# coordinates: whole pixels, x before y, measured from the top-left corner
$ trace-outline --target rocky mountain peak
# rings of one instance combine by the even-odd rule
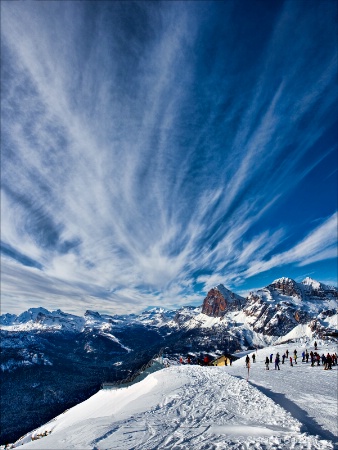
[[[300,284],[306,297],[311,298],[324,298],[329,297],[338,299],[338,291],[336,287],[332,286],[328,286],[309,277],[306,277]]]
[[[43,307],[39,307],[37,308],[31,308],[26,311],[18,316],[17,319],[19,323],[25,323],[29,321],[38,322],[39,322],[52,313]]]
[[[202,309],[202,313],[212,317],[222,317],[227,311],[240,309],[244,303],[244,298],[243,298],[224,287],[224,285],[220,284],[209,291],[206,297],[203,302]]]
[[[301,298],[302,298],[302,293],[299,287],[297,282],[290,278],[285,277],[274,280],[266,289],[270,291],[279,291],[279,293],[283,295],[296,297]]]
[[[85,311],[84,317],[87,317],[85,318],[91,317],[97,319],[101,319],[101,315],[97,312],[90,310],[86,310],[86,313]]]
[[[322,286],[323,285],[319,282],[309,277],[306,277],[302,282],[303,285],[310,286],[315,289],[320,289]]]

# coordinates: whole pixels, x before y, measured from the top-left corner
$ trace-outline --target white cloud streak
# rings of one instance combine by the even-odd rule
[[[323,223],[306,236],[302,241],[289,250],[278,254],[266,261],[262,261],[260,260],[252,262],[245,274],[246,276],[250,276],[269,270],[270,268],[282,266],[288,264],[296,264],[300,266],[304,266],[314,262],[332,258],[337,258],[337,239],[338,217],[337,213],[335,213]]]

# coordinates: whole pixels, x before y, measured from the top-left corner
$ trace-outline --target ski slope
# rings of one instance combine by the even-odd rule
[[[129,387],[118,390],[102,390],[84,402],[72,408],[15,443],[13,448],[30,449],[76,449],[80,450],[159,449],[328,449],[337,448],[337,365],[330,371],[324,371],[322,367],[310,367],[310,363],[302,365],[300,357],[297,366],[281,365],[281,370],[265,370],[264,361],[267,354],[279,352],[283,353],[287,346],[282,345],[259,350],[256,354],[256,363],[251,364],[248,383],[246,379],[247,373],[243,357],[228,367],[172,366],[152,374],[142,381]],[[338,350],[331,345],[325,351],[333,352]],[[299,344],[297,350],[299,355],[303,352]],[[293,352],[294,348],[289,346],[289,351]]]

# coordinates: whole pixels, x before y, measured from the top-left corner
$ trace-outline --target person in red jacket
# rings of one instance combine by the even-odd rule
[[[209,361],[209,359],[207,355],[206,354],[203,361],[204,363],[204,365],[208,365]]]

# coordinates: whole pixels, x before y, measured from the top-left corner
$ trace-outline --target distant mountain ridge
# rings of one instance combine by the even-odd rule
[[[83,333],[91,333],[95,332],[100,335],[111,338],[114,337],[113,331],[118,331],[126,326],[137,324],[154,327],[160,327],[165,325],[174,318],[176,311],[166,311],[161,308],[155,308],[149,311],[145,311],[138,315],[133,314],[125,315],[116,315],[112,316],[89,310],[88,309],[82,317],[72,314],[66,313],[60,310],[50,311],[41,307],[36,308],[31,308],[19,315],[9,314],[0,315],[0,329],[15,332],[27,332],[35,330],[48,332]]]
[[[167,327],[174,329],[179,327],[200,313],[213,318],[222,318],[232,313],[243,311],[248,316],[260,318],[279,318],[278,311],[292,312],[295,325],[309,321],[319,314],[331,314],[337,306],[338,294],[338,288],[324,284],[308,277],[301,282],[297,282],[291,278],[283,277],[275,280],[264,288],[253,291],[245,298],[229,290],[222,284],[217,285],[209,291],[200,307],[183,307],[177,310],[166,310],[162,308],[153,308],[138,315],[134,314],[120,316],[116,315],[112,316],[89,310],[81,317],[58,310],[51,312],[44,308],[31,308],[19,315],[5,314],[0,316],[0,328],[9,331],[21,331],[40,330],[58,332],[72,332],[77,333],[94,332],[111,339],[115,339],[113,331],[135,324],[156,328]],[[265,320],[253,326],[257,331],[271,335],[272,329]],[[290,319],[290,313],[283,320]]]

